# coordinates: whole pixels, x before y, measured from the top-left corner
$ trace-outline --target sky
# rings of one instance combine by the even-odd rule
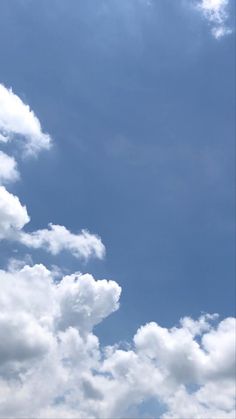
[[[0,418],[97,418],[234,419],[235,264],[235,3],[230,0],[49,0],[1,0],[0,7],[0,235]]]

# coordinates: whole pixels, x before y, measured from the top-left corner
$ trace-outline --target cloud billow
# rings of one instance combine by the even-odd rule
[[[181,319],[179,325],[172,328],[165,328],[152,321],[138,329],[132,341],[125,350],[118,344],[102,347],[92,329],[119,308],[121,288],[116,281],[104,279],[97,280],[91,275],[77,272],[65,276],[40,264],[27,265],[22,260],[17,264],[9,260],[9,268],[0,270],[0,418],[18,418],[125,418],[142,417],[142,406],[152,398],[166,409],[161,418],[205,418],[216,417],[232,419],[235,414],[234,372],[235,366],[235,319],[231,317],[219,321],[217,315],[206,314],[195,320],[189,317]],[[30,220],[27,210],[18,197],[7,191],[5,184],[20,179],[15,159],[0,151],[0,239],[23,244],[30,249],[42,249],[55,256],[66,249],[75,257],[87,260],[92,257],[102,259],[105,255],[105,248],[99,236],[92,234],[85,230],[75,234],[62,225],[49,224],[48,228],[26,233],[25,227]],[[22,135],[25,139],[24,148],[32,155],[44,148],[49,148],[50,137],[42,132],[40,123],[32,111],[11,91],[0,85],[0,98],[2,106],[0,113],[0,125],[2,145],[7,141],[17,141],[16,134]]]
[[[154,322],[145,325],[138,329],[130,349],[124,350],[117,345],[101,348],[98,339],[93,332],[93,327],[118,309],[121,289],[115,281],[96,280],[90,275],[75,274],[66,276],[55,283],[53,273],[42,265],[24,266],[19,270],[0,271],[1,302],[0,329],[0,370],[3,377],[0,382],[2,398],[0,405],[0,417],[12,417],[13,410],[21,417],[61,418],[96,417],[104,418],[123,417],[133,417],[137,415],[142,404],[151,397],[166,406],[166,412],[162,418],[182,417],[187,418],[207,418],[211,417],[232,418],[234,413],[234,341],[235,319],[227,318],[218,323],[216,316],[204,315],[197,320],[186,318],[182,319],[179,326],[167,329]],[[196,390],[190,391],[191,385],[195,386]],[[37,388],[37,398],[33,397]]]

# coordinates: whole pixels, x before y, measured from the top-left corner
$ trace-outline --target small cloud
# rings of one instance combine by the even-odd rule
[[[23,145],[24,153],[28,155],[36,155],[43,149],[49,149],[52,141],[50,135],[42,131],[41,125],[37,117],[27,104],[24,103],[11,89],[7,89],[4,85],[0,84],[0,142],[5,143],[16,140]]]
[[[65,250],[70,251],[73,256],[86,260],[92,257],[95,257],[99,259],[103,259],[105,252],[105,248],[99,236],[92,234],[85,230],[83,230],[78,234],[71,233],[65,226],[50,224],[48,229],[43,229],[30,233],[21,232],[19,236],[19,241],[25,245],[36,249],[43,248],[50,252],[51,254],[56,255]]]
[[[222,27],[218,27],[212,28],[212,33],[215,38],[218,39],[224,36],[232,33],[232,30],[228,28],[224,27],[220,26]]]
[[[228,19],[228,12],[229,0],[200,0],[197,4],[197,8],[202,14],[204,18],[208,21],[211,26],[211,31],[213,36],[218,39],[228,34],[232,33],[232,29],[228,27],[227,23]]]
[[[26,254],[23,258],[20,259],[12,257],[8,261],[7,267],[9,272],[13,273],[21,269],[26,265],[31,266],[33,265],[33,261],[31,256],[30,254]]]

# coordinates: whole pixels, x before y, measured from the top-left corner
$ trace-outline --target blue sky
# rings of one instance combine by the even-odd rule
[[[20,244],[1,243],[1,265],[5,268],[10,258],[23,258],[30,253],[34,263],[43,263],[48,267],[56,265],[70,273],[75,271],[88,272],[97,278],[111,278],[118,282],[122,289],[121,308],[94,329],[101,343],[105,345],[130,340],[140,325],[152,321],[158,322],[164,327],[172,327],[184,316],[196,318],[202,313],[219,313],[220,318],[233,316],[235,311],[235,113],[235,39],[233,27],[235,8],[232,1],[226,2],[228,15],[220,23],[196,8],[198,2],[186,1],[103,0],[99,1],[31,0],[0,0],[1,54],[0,82],[9,88],[34,110],[42,126],[42,130],[50,134],[54,144],[49,152],[45,151],[35,158],[23,158],[11,145],[7,147],[17,159],[21,180],[7,187],[26,206],[32,220],[24,229],[29,232],[44,228],[49,223],[64,225],[75,233],[85,228],[101,237],[106,249],[106,257],[102,260],[90,260],[85,263],[67,252],[51,255],[40,249],[30,251]],[[230,32],[217,37],[211,31],[222,26]]]

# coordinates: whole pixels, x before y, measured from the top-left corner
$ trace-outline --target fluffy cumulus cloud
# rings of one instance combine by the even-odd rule
[[[218,39],[227,34],[231,33],[233,31],[227,26],[228,14],[229,0],[200,0],[197,5],[198,9],[202,12],[203,15],[209,22],[212,28],[212,33],[214,37]]]
[[[91,234],[85,230],[78,234],[73,234],[67,229],[63,226],[59,225],[50,224],[48,229],[44,229],[36,231],[32,233],[28,233],[22,232],[19,239],[25,245],[36,249],[41,247],[46,249],[54,255],[56,255],[63,250],[67,250],[71,252],[75,257],[86,259],[93,256],[102,259],[105,253],[105,248],[101,240],[97,235]]]
[[[102,348],[93,331],[94,327],[118,308],[121,289],[115,281],[96,280],[90,275],[77,273],[55,280],[54,274],[42,265],[34,265],[8,271],[0,271],[0,302],[1,306],[0,325],[0,398],[0,417],[14,417],[17,411],[17,417],[66,418],[93,418],[146,417],[142,407],[151,397],[164,408],[163,418],[234,418],[234,370],[235,366],[234,341],[235,319],[229,317],[219,322],[216,316],[203,315],[196,321],[190,318],[182,319],[179,326],[167,329],[153,322],[139,328],[127,350],[116,345]]]
[[[41,264],[35,265],[10,259],[8,270],[0,270],[0,418],[103,418],[124,418],[160,416],[164,419],[179,418],[185,419],[196,418],[234,418],[235,318],[229,318],[219,321],[217,315],[203,315],[197,320],[187,317],[181,320],[178,326],[169,329],[152,322],[140,327],[130,344],[101,347],[98,338],[94,333],[94,327],[119,308],[121,288],[114,280],[96,280],[92,275],[78,273],[62,276],[59,269],[49,270]],[[15,159],[0,151],[0,238],[22,243],[29,248],[37,249],[42,248],[54,255],[66,249],[76,257],[87,259],[91,257],[103,258],[105,249],[100,238],[84,230],[76,235],[63,226],[51,224],[46,228],[29,233],[23,229],[30,220],[27,210],[18,197],[7,191],[3,183],[16,180],[19,176]],[[48,148],[51,138],[42,132],[40,124],[34,113],[11,91],[0,85],[0,120],[1,142],[7,142],[12,139],[24,141],[24,146],[28,153],[36,153],[42,148]],[[149,411],[149,400],[155,400],[158,413]]]
[[[22,101],[11,89],[7,89],[4,85],[0,84],[0,142],[6,143],[13,140],[17,143],[23,145],[24,151],[28,154],[37,154],[40,150],[49,148],[52,140],[48,134],[43,133],[39,120],[29,106]]]
[[[105,248],[100,238],[96,234],[91,234],[85,230],[78,234],[71,233],[65,226],[50,224],[48,229],[44,229],[29,233],[23,231],[24,226],[28,223],[30,219],[26,207],[22,205],[18,197],[7,191],[3,184],[14,181],[19,178],[19,174],[15,158],[0,150],[0,186],[0,218],[0,240],[5,239],[9,239],[23,244],[29,247],[37,249],[41,247],[55,255],[64,250],[71,252],[76,257],[86,260],[92,257],[102,259],[105,254]],[[51,139],[49,135],[43,132],[39,121],[32,110],[16,95],[11,90],[0,84],[0,143],[6,143],[14,140],[13,147],[16,147],[17,141],[23,146],[24,150],[27,154],[36,154],[42,149],[50,147]]]
[[[73,234],[63,226],[50,224],[49,229],[44,229],[29,233],[24,232],[22,229],[30,220],[26,207],[22,205],[18,197],[8,192],[4,186],[0,186],[0,239],[6,239],[24,244],[25,246],[36,249],[43,248],[52,254],[56,255],[64,250],[68,251],[77,258],[81,258],[85,261],[93,257],[101,259],[105,256],[105,248],[100,238],[96,235],[92,234],[85,230],[77,234]]]

